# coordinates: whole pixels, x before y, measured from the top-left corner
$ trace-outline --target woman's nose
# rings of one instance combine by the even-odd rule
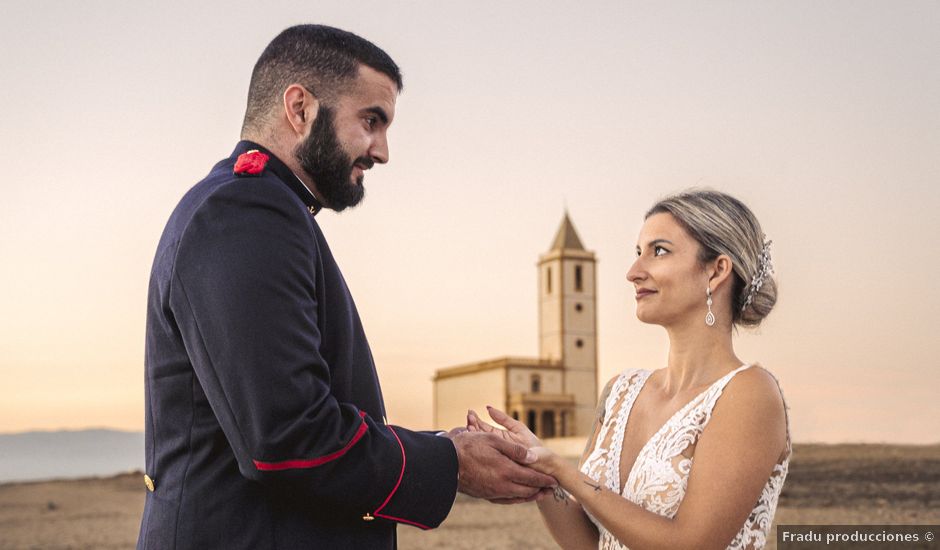
[[[627,280],[632,283],[635,283],[645,278],[645,272],[643,271],[641,263],[639,257],[632,265],[628,271],[626,275]]]

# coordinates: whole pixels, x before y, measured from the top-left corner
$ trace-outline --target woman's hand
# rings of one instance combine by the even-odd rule
[[[529,448],[536,447],[542,447],[541,441],[521,422],[514,419],[500,410],[487,405],[487,411],[493,421],[505,428],[505,430],[501,430],[481,420],[473,410],[468,411],[467,420],[467,431],[480,431],[498,434],[510,441],[521,444]]]
[[[537,461],[529,465],[529,467],[541,473],[555,477],[555,474],[557,474],[563,460],[560,456],[546,447],[540,446],[530,448],[531,451],[535,453],[537,457]]]

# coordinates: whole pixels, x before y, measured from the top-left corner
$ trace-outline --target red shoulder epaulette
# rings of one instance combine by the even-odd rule
[[[234,174],[240,176],[257,176],[263,172],[270,157],[266,154],[258,150],[251,150],[242,154],[238,157],[234,167]]]

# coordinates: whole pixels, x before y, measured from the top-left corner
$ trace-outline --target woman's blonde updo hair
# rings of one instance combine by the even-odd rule
[[[770,241],[765,241],[765,236],[758,221],[750,209],[737,199],[724,193],[710,190],[691,189],[665,198],[656,203],[646,214],[645,219],[657,213],[670,213],[701,246],[699,260],[704,264],[724,254],[731,258],[734,272],[732,291],[733,323],[741,326],[756,327],[770,313],[777,299],[777,287],[772,275],[772,266],[769,251]]]

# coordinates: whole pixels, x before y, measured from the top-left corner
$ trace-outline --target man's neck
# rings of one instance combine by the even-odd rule
[[[276,138],[274,135],[262,136],[247,132],[243,132],[241,139],[251,141],[262,146],[272,153],[285,165],[286,165],[297,178],[316,199],[319,203],[325,205],[324,199],[317,189],[312,179],[302,168],[299,162],[293,152],[293,147]]]

